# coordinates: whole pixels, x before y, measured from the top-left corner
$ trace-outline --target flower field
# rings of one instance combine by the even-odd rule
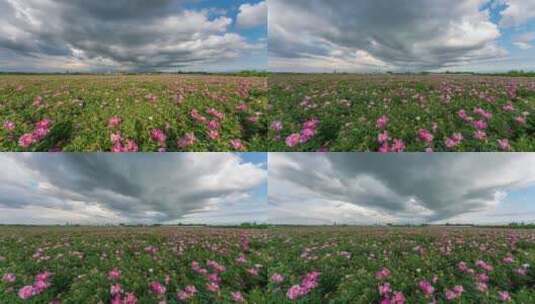
[[[255,77],[172,75],[83,76],[3,75],[0,79],[0,151],[103,151],[126,152],[149,151],[266,151],[267,119],[265,115],[267,105],[266,78]]]
[[[72,227],[26,228],[6,226],[0,229],[0,303],[383,303],[532,303],[535,299],[535,273],[532,268],[535,261],[535,231],[525,230],[432,227],[425,228],[303,227],[260,229],[237,229],[180,227],[106,228]]]
[[[398,75],[293,75],[275,74],[269,78],[271,117],[269,136],[269,151],[377,151],[381,152],[458,151],[535,151],[535,78],[453,75],[402,76]]]

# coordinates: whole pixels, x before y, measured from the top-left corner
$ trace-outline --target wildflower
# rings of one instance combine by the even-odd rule
[[[108,126],[109,128],[113,128],[118,127],[121,123],[122,121],[120,117],[116,116],[112,116],[108,121]]]
[[[474,130],[474,138],[480,140],[485,140],[487,137],[487,135],[485,131],[480,130],[476,130],[475,132]]]
[[[516,122],[521,125],[525,125],[526,123],[526,118],[523,116],[517,116],[515,119]]]
[[[271,129],[275,131],[275,132],[279,132],[283,129],[283,125],[281,121],[273,121],[271,125]]]
[[[183,148],[183,149],[194,144],[197,140],[193,132],[188,132],[190,133],[186,133],[183,137],[179,139],[177,143],[178,147]]]
[[[403,152],[406,147],[404,141],[400,139],[394,139],[391,147],[391,151],[394,152]]]
[[[289,147],[293,147],[295,146],[299,143],[300,139],[300,134],[297,133],[293,133],[287,137],[285,141],[287,146]]]
[[[154,281],[150,283],[149,287],[152,293],[159,296],[165,294],[166,290],[166,287],[156,281]]]
[[[451,148],[455,147],[460,144],[463,139],[463,138],[462,134],[458,133],[454,133],[451,137],[446,138],[445,143],[446,147]]]
[[[403,294],[404,293],[397,291],[399,292],[394,292],[393,297],[391,299],[391,303],[394,304],[404,304],[406,300],[406,299]]]
[[[234,301],[238,303],[242,303],[246,301],[245,300],[241,293],[242,292],[237,291],[235,292],[231,292],[231,296],[233,300]]]
[[[13,131],[15,128],[15,123],[11,121],[7,120],[3,123],[3,128],[8,131]]]
[[[381,296],[385,296],[389,295],[392,291],[390,284],[388,282],[384,282],[386,283],[379,285],[378,289],[379,293]]]
[[[431,143],[432,142],[434,137],[432,133],[425,129],[419,129],[418,134],[419,139],[427,143]]]
[[[274,283],[280,283],[284,281],[284,276],[278,273],[274,273],[271,277],[271,281]]]
[[[218,131],[214,130],[209,130],[208,133],[208,137],[212,140],[216,140],[220,138],[220,133]]]
[[[219,122],[215,120],[210,120],[207,125],[207,127],[211,130],[216,130],[220,129],[221,126]]]
[[[220,288],[220,287],[217,283],[213,282],[208,282],[206,285],[207,290],[209,290],[211,292],[218,292]]]
[[[113,284],[110,288],[110,293],[112,297],[114,297],[121,294],[123,290],[120,284]]]
[[[34,289],[33,286],[29,285],[26,285],[19,290],[18,293],[19,298],[24,299],[28,299],[33,296],[35,295]]]
[[[108,279],[113,280],[119,280],[121,275],[121,271],[116,268],[113,268],[112,270],[108,272]]]
[[[292,285],[287,292],[287,296],[290,300],[294,300],[301,296],[302,294],[301,287],[298,285]]]
[[[483,120],[476,120],[474,121],[473,121],[472,125],[477,129],[482,130],[486,129],[488,127],[487,123]]]
[[[245,146],[242,143],[240,139],[232,139],[230,142],[231,146],[236,150],[245,150]]]
[[[375,275],[376,279],[381,280],[383,280],[389,277],[391,274],[390,270],[384,267],[382,269],[375,273]]]
[[[11,283],[16,281],[16,277],[15,274],[11,273],[5,273],[2,277],[2,281],[7,283]]]
[[[384,115],[377,119],[376,123],[376,127],[379,129],[384,129],[387,125],[389,121],[389,118],[385,115]]]
[[[384,132],[380,133],[379,133],[378,137],[378,141],[381,145],[382,144],[386,142],[388,142],[389,138],[388,131],[385,130]]]
[[[126,293],[125,298],[124,296],[123,303],[121,304],[137,304],[138,299],[137,298],[134,293]]]
[[[161,145],[164,145],[167,138],[167,137],[164,132],[160,129],[155,128],[157,129],[151,129],[150,135],[152,140],[157,142]]]
[[[434,292],[434,288],[429,281],[423,280],[419,282],[419,287],[420,289],[426,297],[427,296],[432,295]]]
[[[34,139],[32,134],[31,133],[28,133],[24,134],[19,138],[18,143],[22,148],[27,148],[34,143]]]
[[[501,301],[507,302],[512,300],[508,292],[506,291],[499,291],[498,294]]]

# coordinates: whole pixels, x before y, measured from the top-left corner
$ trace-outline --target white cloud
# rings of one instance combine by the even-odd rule
[[[406,0],[398,1],[394,4],[390,1],[349,0],[345,1],[303,0],[288,1],[280,0],[273,0],[269,2],[268,29],[270,60],[269,65],[272,71],[330,71],[335,70],[354,71],[419,70],[443,68],[505,56],[507,52],[495,42],[501,36],[498,26],[491,22],[489,11],[480,9],[487,0],[450,1],[446,0]]]
[[[476,153],[384,155],[369,153],[269,153],[269,188],[270,220],[282,223],[334,223],[370,224],[391,222],[400,223],[418,223],[444,221],[471,213],[490,212],[501,206],[509,192],[535,186],[535,157],[529,154],[486,154]]]
[[[507,6],[505,10],[501,14],[502,18],[500,22],[500,26],[507,27],[519,26],[527,22],[535,17],[535,1],[531,0],[498,0],[503,4]]]
[[[228,153],[197,153],[116,155],[110,154],[37,154],[23,155],[15,153],[0,155],[0,171],[9,173],[0,176],[0,206],[4,211],[5,216],[0,216],[0,223],[11,222],[10,218],[25,219],[23,223],[35,223],[42,219],[48,222],[62,223],[69,222],[96,223],[120,222],[151,223],[178,221],[182,217],[192,213],[202,214],[228,206],[230,212],[247,211],[234,209],[233,204],[256,204],[262,199],[250,194],[264,183],[267,177],[266,169],[243,160],[239,155]],[[46,216],[40,215],[38,210],[49,210]]]
[[[246,28],[250,28],[266,24],[267,20],[267,6],[266,1],[262,1],[255,4],[248,4],[250,3],[242,4],[239,8],[239,13],[236,19],[236,23],[239,27]]]

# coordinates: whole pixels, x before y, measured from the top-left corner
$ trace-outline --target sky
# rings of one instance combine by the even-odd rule
[[[535,1],[530,0],[358,0],[270,0],[268,7],[268,42],[269,70],[277,72],[380,72],[456,71],[501,72],[514,69],[535,70]]]
[[[267,157],[265,153],[163,153],[116,154],[100,153],[0,153],[0,211],[0,224],[79,224],[96,225],[125,223],[132,224],[174,224],[178,223],[237,224],[244,222],[265,222],[267,199]]]
[[[513,222],[535,223],[535,155],[531,153],[413,153],[391,154],[363,153],[270,153],[268,176],[268,222],[279,224],[329,225],[334,223],[359,225],[410,224],[442,224],[447,223],[492,224],[507,224]]]
[[[126,71],[232,71],[248,69],[265,69],[267,64],[266,34],[267,30],[267,7],[265,1],[251,0],[222,0],[218,1],[200,0],[90,0],[0,0],[0,71],[47,72],[81,71],[87,72]]]

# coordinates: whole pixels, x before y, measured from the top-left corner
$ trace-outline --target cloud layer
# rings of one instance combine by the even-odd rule
[[[226,10],[205,8],[193,9],[196,1],[188,0],[120,0],[116,1],[54,0],[0,0],[0,53],[11,60],[5,60],[8,69],[51,70],[57,69],[86,70],[113,69],[126,70],[172,70],[192,68],[207,69],[212,65],[219,65],[261,52],[265,47],[264,42],[250,41],[242,34],[233,30],[233,17],[226,15]],[[255,10],[251,15],[250,10],[243,10],[246,16],[241,19],[248,26],[262,25],[257,19],[265,20],[266,16]],[[240,68],[239,63],[235,63],[236,69]]]
[[[255,207],[259,204],[265,204],[265,198],[258,197],[253,193],[266,181],[267,171],[259,165],[244,161],[239,155],[223,153],[138,154],[113,155],[109,154],[11,154],[0,155],[0,171],[9,173],[0,176],[0,222],[11,222],[18,219],[24,223],[63,223],[67,222],[100,224],[125,222],[136,223],[156,223],[175,222],[190,214],[205,215],[224,206],[230,208],[229,213],[247,212],[248,203]]]
[[[281,223],[297,223],[330,224],[334,222],[343,222],[356,224],[441,222],[460,215],[489,211],[498,206],[504,199],[509,191],[531,186],[535,183],[535,157],[529,154],[485,154],[479,153],[382,155],[370,153],[272,153],[269,157],[269,199],[270,209],[269,220]]]
[[[479,63],[492,64],[493,61],[505,58],[509,52],[498,42],[502,35],[501,27],[517,26],[533,19],[535,9],[531,0],[466,0],[462,1],[440,0],[402,0],[393,2],[389,0],[342,0],[336,1],[314,0],[297,0],[293,1],[273,0],[269,2],[269,66],[272,71],[317,71],[330,72],[334,70],[356,72],[384,71],[388,70],[403,71],[436,70],[460,67],[470,64]],[[501,22],[494,22],[491,10],[495,10],[502,5]]]

